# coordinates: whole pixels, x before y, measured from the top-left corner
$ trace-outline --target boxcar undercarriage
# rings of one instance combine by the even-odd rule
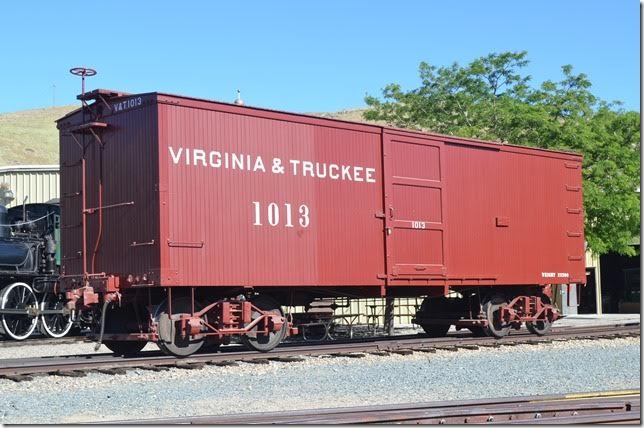
[[[309,304],[320,297],[347,297],[347,290],[327,288],[307,292],[305,288],[270,287],[254,289],[211,287],[146,287],[96,294],[90,286],[69,291],[67,295],[69,308],[82,308],[83,313],[91,315],[94,338],[118,354],[133,354],[141,350],[148,342],[155,342],[164,353],[182,358],[203,349],[213,350],[220,345],[229,343],[232,336],[238,336],[248,349],[264,352],[272,350],[287,336],[298,334],[299,326],[293,322],[293,316],[283,308]],[[422,327],[429,337],[444,337],[453,324],[457,329],[468,328],[474,335],[501,338],[509,334],[511,329],[519,329],[523,323],[533,334],[544,335],[549,331],[553,322],[561,316],[551,302],[551,290],[549,286],[517,287],[437,287],[425,289],[426,296],[413,321]]]

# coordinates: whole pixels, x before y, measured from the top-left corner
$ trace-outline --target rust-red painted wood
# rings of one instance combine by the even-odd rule
[[[142,107],[123,114],[113,114],[101,120],[109,125],[101,134],[104,145],[102,166],[103,182],[103,206],[135,202],[131,205],[123,205],[103,210],[103,231],[97,250],[95,272],[104,272],[119,276],[142,275],[159,269],[158,223],[159,207],[156,186],[158,182],[157,109],[153,96],[147,96]],[[61,189],[61,243],[62,265],[66,275],[82,275],[82,253],[81,167],[82,151],[69,134],[68,129],[81,122],[81,114],[77,113],[59,120],[60,134]],[[100,147],[90,133],[75,137],[87,147],[86,207],[91,208],[99,207],[98,195],[99,177],[101,172]],[[92,254],[98,235],[98,212],[87,215],[87,262],[91,267]],[[155,240],[155,245],[135,245],[152,241]]]
[[[156,285],[199,286],[337,286],[511,285],[585,282],[583,222],[580,155],[520,147],[265,110],[164,94],[153,93],[118,97],[107,101],[113,105],[124,101],[125,109],[110,111],[105,107],[99,121],[109,125],[103,132],[103,205],[133,201],[135,205],[106,209],[103,213],[103,230],[96,257],[96,271],[127,278],[145,277]],[[79,195],[81,150],[67,133],[82,122],[79,111],[60,119],[61,141],[62,247],[65,278],[82,273]],[[373,183],[293,175],[290,160],[373,168]],[[233,153],[262,157],[266,172],[211,167],[208,152]],[[92,142],[87,149],[87,207],[98,205],[99,145]],[[98,232],[96,215],[90,215],[87,226],[88,248],[93,250]],[[267,208],[272,202],[281,208],[279,226],[268,225]],[[185,151],[203,150],[205,155],[185,164]],[[299,206],[307,205],[309,225],[301,228]],[[286,173],[273,173],[273,158],[280,158]],[[291,227],[286,226],[286,203],[291,205]],[[254,210],[258,205],[261,210],[260,227]]]

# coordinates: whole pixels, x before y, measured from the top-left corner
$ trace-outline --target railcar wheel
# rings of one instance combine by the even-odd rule
[[[427,319],[442,319],[449,318],[450,314],[449,303],[447,298],[443,296],[439,297],[428,297],[424,299],[419,310],[420,317]],[[445,337],[451,326],[450,324],[420,324],[420,325],[428,336],[433,338],[438,337]]]
[[[433,325],[421,325],[427,336],[432,338],[441,337],[445,337],[449,331],[450,325],[437,325],[431,324]]]
[[[258,334],[254,337],[246,335],[242,335],[241,338],[242,343],[249,349],[261,352],[267,352],[275,348],[283,340],[286,335],[288,326],[285,323],[280,330],[276,332],[271,332],[267,334]],[[261,310],[270,312],[283,317],[284,314],[280,305],[273,299],[267,296],[259,296],[252,300],[253,305],[257,306]],[[253,320],[259,317],[260,313],[254,310],[252,313],[252,318]]]
[[[134,355],[138,353],[146,346],[147,342],[143,341],[103,341],[102,343],[116,355],[127,356]]]
[[[36,297],[32,289],[28,284],[20,282],[16,282],[4,288],[0,293],[0,309],[18,309],[22,310],[32,308],[38,308],[39,305]],[[25,314],[3,314],[0,318],[0,334],[4,335],[15,340],[23,340],[29,337],[37,327],[38,317]]]
[[[124,334],[130,332],[127,325],[136,319],[136,312],[132,306],[126,306],[118,307],[113,303],[106,314],[104,334]],[[147,342],[145,341],[117,340],[104,340],[102,343],[116,355],[130,356],[138,353],[146,346]]]
[[[192,337],[182,337],[181,333],[177,327],[177,322],[170,320],[167,311],[167,301],[163,301],[156,309],[154,318],[157,323],[159,332],[164,332],[171,337],[171,341],[165,341],[161,339],[157,341],[157,345],[161,351],[168,355],[179,357],[186,357],[193,354],[198,351],[204,346],[205,340],[205,336],[199,335]],[[172,315],[184,313],[191,313],[191,298],[183,297],[172,299]],[[203,306],[195,301],[195,311],[199,311]]]
[[[550,332],[553,323],[548,320],[541,320],[534,322],[526,322],[526,327],[528,331],[539,336],[543,336]],[[543,302],[546,304],[551,304],[550,300],[546,297],[542,297]]]
[[[500,317],[500,308],[508,302],[503,295],[497,294],[488,299],[482,306],[483,313],[485,314],[488,324],[483,329],[486,335],[492,337],[501,338],[508,335],[510,331],[511,325],[503,323]]]
[[[487,336],[485,329],[482,327],[476,326],[472,326],[467,328],[472,332],[474,337],[483,337]]]
[[[49,337],[56,338],[61,338],[67,335],[73,327],[74,322],[71,313],[67,315],[61,314],[42,314],[41,316],[39,329],[41,333]],[[51,293],[46,293],[43,297],[41,304],[41,310],[59,310],[65,307],[65,302],[61,295],[55,295]]]
[[[545,335],[550,332],[552,326],[552,322],[548,321],[538,321],[536,322],[526,322],[526,327],[528,331],[534,334],[541,336]]]

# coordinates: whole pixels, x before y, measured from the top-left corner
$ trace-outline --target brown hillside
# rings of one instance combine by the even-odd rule
[[[58,132],[54,121],[79,106],[63,106],[59,107],[38,109],[0,114],[0,166],[6,166],[20,164],[58,164]]]
[[[368,109],[364,108],[357,109],[347,109],[336,112],[332,112],[310,113],[310,114],[323,117],[348,121],[370,123],[374,124],[385,125],[385,122],[377,121],[368,121],[363,118],[363,113]]]

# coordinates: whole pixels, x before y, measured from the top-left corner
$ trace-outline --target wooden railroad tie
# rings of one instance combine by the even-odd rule
[[[87,372],[79,370],[75,370],[63,371],[57,370],[59,371],[55,371],[49,372],[50,375],[54,375],[68,377],[85,377],[87,374]]]
[[[256,364],[262,364],[267,365],[270,363],[269,359],[265,358],[256,358],[258,359],[254,359],[244,360],[245,363]]]
[[[151,365],[147,366],[140,366],[134,367],[137,369],[146,370],[156,372],[167,371],[171,368],[169,366],[157,365]]]
[[[458,351],[458,348],[455,346],[438,346],[434,348],[438,350],[443,350],[447,351],[456,352]]]
[[[199,362],[191,362],[191,363],[180,361],[175,362],[175,367],[180,369],[191,370],[195,370],[203,368],[205,365],[205,363]]]
[[[209,361],[205,364],[219,366],[223,367],[228,366],[239,366],[239,363],[236,361]]]
[[[301,357],[269,357],[268,360],[278,362],[300,362],[305,361],[305,358]]]
[[[470,344],[465,344],[461,345],[456,345],[457,349],[458,348],[469,350],[478,350],[479,348],[479,346],[478,345]]]
[[[415,352],[411,349],[398,349],[394,350],[389,351],[394,354],[403,355],[411,355]]]
[[[14,381],[14,382],[18,382],[29,381],[33,380],[33,377],[28,375],[2,375],[2,378]]]
[[[97,371],[96,372],[104,374],[113,375],[124,375],[128,372],[125,368],[100,368],[95,370]]]

